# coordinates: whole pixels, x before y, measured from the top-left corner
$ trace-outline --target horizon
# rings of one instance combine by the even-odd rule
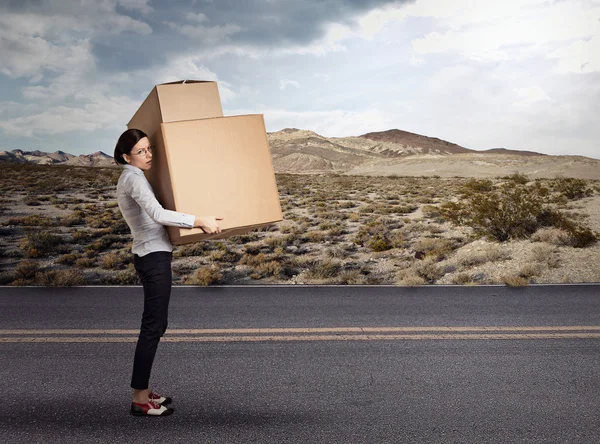
[[[395,129],[444,140],[477,151],[499,148],[553,155],[577,155],[597,159],[600,155],[600,128],[595,122],[600,100],[600,0],[561,2],[546,0],[509,0],[499,3],[435,0],[304,0],[249,0],[242,3],[231,0],[115,0],[85,4],[75,0],[41,0],[34,2],[5,2],[0,9],[0,151],[62,151],[76,155],[102,151],[109,154],[132,116],[156,84],[182,79],[217,81],[225,115],[264,114],[268,133],[288,128],[306,128],[325,137],[346,137]]]

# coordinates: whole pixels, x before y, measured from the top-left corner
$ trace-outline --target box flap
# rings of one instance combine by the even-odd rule
[[[186,120],[191,120],[215,117],[222,117],[223,113],[218,88],[216,82],[208,81],[181,81],[172,83],[156,85],[162,121],[164,123]]]

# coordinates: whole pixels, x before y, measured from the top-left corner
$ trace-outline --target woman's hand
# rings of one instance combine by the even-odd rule
[[[221,233],[221,229],[218,225],[217,221],[223,220],[223,217],[208,216],[200,217],[196,216],[194,224],[194,228],[200,228],[206,233],[212,234],[217,233]]]

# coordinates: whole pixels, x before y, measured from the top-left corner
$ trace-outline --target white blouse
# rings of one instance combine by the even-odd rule
[[[192,228],[196,216],[164,209],[156,198],[153,189],[140,168],[128,164],[123,166],[123,170],[117,184],[117,198],[118,206],[133,235],[132,253],[142,256],[158,251],[173,251],[173,246],[169,239],[165,225],[188,228]]]

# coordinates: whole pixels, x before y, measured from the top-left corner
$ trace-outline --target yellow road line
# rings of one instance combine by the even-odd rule
[[[493,334],[405,334],[369,335],[300,335],[223,336],[165,336],[160,340],[166,342],[255,342],[266,341],[270,342],[285,341],[371,341],[394,340],[486,340],[561,339],[600,339],[600,333],[581,333],[521,333],[507,334],[503,333]],[[138,337],[45,337],[27,336],[25,337],[0,337],[0,343],[113,343],[136,342]]]
[[[221,329],[168,329],[167,333],[171,335],[210,334],[245,334],[302,333],[306,334],[315,333],[350,333],[421,332],[489,332],[558,331],[600,331],[600,326],[459,326],[431,326],[427,327],[327,327],[305,328],[255,328]],[[45,335],[49,334],[72,335],[96,335],[100,334],[113,335],[138,334],[140,330],[124,329],[12,329],[8,330],[0,330],[0,335]]]

